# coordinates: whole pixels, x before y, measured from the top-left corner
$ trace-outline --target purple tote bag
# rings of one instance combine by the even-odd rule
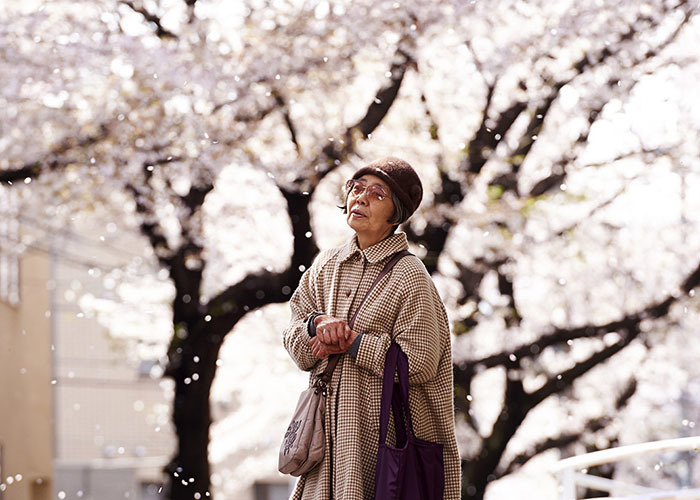
[[[413,431],[409,406],[408,389],[408,358],[396,343],[392,342],[386,356],[383,380],[380,421],[380,433],[375,478],[375,500],[442,500],[444,487],[443,445],[416,438]],[[397,441],[396,449],[386,444],[390,405],[393,409]],[[394,384],[394,375],[398,369],[398,384]]]

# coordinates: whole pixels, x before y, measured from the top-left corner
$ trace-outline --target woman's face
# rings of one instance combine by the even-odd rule
[[[347,198],[347,223],[356,232],[362,232],[378,236],[387,234],[391,232],[392,226],[388,221],[393,215],[394,211],[394,207],[389,186],[380,178],[374,175],[366,174],[358,179],[360,184],[366,187],[374,185],[379,185],[386,195],[380,201],[377,197],[370,195],[366,189],[357,197],[352,191]]]

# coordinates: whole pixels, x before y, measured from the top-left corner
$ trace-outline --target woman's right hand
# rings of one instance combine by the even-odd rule
[[[316,330],[316,335],[321,342],[328,345],[338,345],[344,352],[347,348],[351,330],[346,321],[327,315],[322,315],[315,318],[314,322]]]

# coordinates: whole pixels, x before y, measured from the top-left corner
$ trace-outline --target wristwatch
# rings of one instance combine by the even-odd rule
[[[316,334],[316,328],[314,323],[314,319],[319,316],[323,315],[326,313],[318,312],[312,312],[306,317],[305,321],[307,322],[307,330],[310,337],[314,337]]]

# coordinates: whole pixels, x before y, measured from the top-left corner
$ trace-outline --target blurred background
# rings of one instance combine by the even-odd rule
[[[0,500],[91,499],[161,499],[274,500],[287,498],[295,479],[277,473],[277,452],[299,393],[308,383],[282,347],[281,333],[291,317],[287,302],[318,251],[344,244],[353,235],[338,207],[344,182],[360,165],[391,154],[411,162],[423,180],[425,195],[420,210],[400,229],[408,234],[412,252],[422,258],[446,304],[453,331],[456,424],[463,465],[463,498],[555,500],[567,493],[552,469],[560,459],[621,446],[694,436],[700,412],[699,318],[700,250],[700,6],[696,0],[556,0],[356,0],[2,0],[0,12]],[[590,475],[631,485],[623,494],[698,487],[700,472],[696,446],[591,467]],[[577,498],[608,495],[600,485],[574,488]]]

